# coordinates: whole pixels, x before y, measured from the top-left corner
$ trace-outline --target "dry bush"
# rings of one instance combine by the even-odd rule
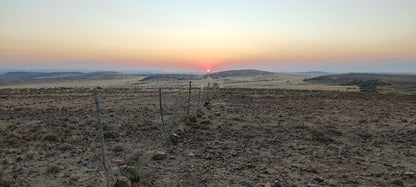
[[[71,144],[67,143],[64,143],[59,146],[59,150],[63,151],[67,151],[72,149],[75,147]]]
[[[49,164],[46,169],[46,172],[49,173],[58,173],[60,171],[60,167],[56,164]]]
[[[70,137],[66,139],[65,138],[65,142],[73,145],[77,145],[82,142],[83,138],[82,136],[78,135],[74,135]]]
[[[135,150],[131,152],[131,153],[127,155],[126,161],[128,165],[134,165],[138,163],[140,159],[140,156],[141,152],[137,149],[135,149]]]
[[[124,151],[124,147],[123,144],[117,144],[112,147],[112,151],[116,153],[120,153]]]
[[[58,135],[57,137],[55,134],[47,133],[49,134],[46,134],[43,138],[44,141],[55,142],[59,141]]]
[[[88,153],[89,158],[92,160],[99,160],[101,157],[101,150],[99,148],[95,148],[94,150]]]

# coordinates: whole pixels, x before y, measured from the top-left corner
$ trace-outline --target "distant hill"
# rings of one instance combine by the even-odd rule
[[[102,80],[121,79],[127,76],[138,76],[141,74],[126,74],[114,72],[94,72],[90,73],[70,72],[53,72],[49,73],[37,72],[8,72],[0,75],[0,85],[8,85],[25,84],[42,83],[61,82],[70,81],[93,80]]]
[[[246,69],[248,70],[235,70],[225,71],[208,74],[203,75],[199,74],[159,74],[151,75],[141,80],[142,81],[163,81],[182,80],[199,80],[210,77],[215,79],[220,78],[230,77],[247,76],[255,76],[262,75],[275,74],[271,72],[270,72],[251,69]]]
[[[251,76],[268,75],[273,74],[275,73],[264,71],[252,69],[246,69],[244,70],[234,70],[218,72],[205,75],[204,77],[210,77],[215,79],[218,78],[230,77],[243,76]]]
[[[198,80],[202,78],[202,76],[201,75],[189,74],[155,74],[157,75],[152,75],[148,76],[141,80],[142,81],[164,81],[181,80]]]
[[[325,83],[336,84],[347,84],[354,81],[358,81],[363,80],[361,81],[372,80],[377,80],[390,83],[393,82],[401,82],[416,83],[416,75],[396,74],[383,74],[361,73],[348,73],[350,74],[346,74],[326,75],[307,79],[304,81],[309,81]]]
[[[306,82],[318,83],[340,85],[357,85],[361,91],[368,92],[378,92],[384,90],[384,91],[395,92],[412,93],[416,92],[416,75],[402,74],[383,74],[361,73],[351,73],[347,74],[330,75],[320,76],[303,80]]]
[[[288,72],[289,74],[293,74],[308,75],[326,75],[331,74],[331,73],[320,71],[309,71],[307,72]]]

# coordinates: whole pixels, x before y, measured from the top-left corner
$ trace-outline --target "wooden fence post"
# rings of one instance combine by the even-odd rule
[[[199,88],[198,91],[198,110],[200,107],[200,98],[201,88]]]
[[[190,102],[191,92],[191,81],[189,81],[189,89],[188,98],[187,113],[189,115]]]
[[[109,187],[111,186],[110,182],[109,169],[106,156],[104,143],[104,139],[102,123],[101,123],[99,107],[98,96],[97,89],[94,89],[95,102],[96,106],[96,114],[98,122],[99,128],[100,141],[102,153],[103,163],[105,171],[107,187]]]
[[[168,140],[168,138],[166,132],[166,127],[165,122],[163,117],[163,113],[162,100],[161,92],[161,88],[159,86],[159,95],[160,107],[160,111],[161,119],[163,127],[164,135],[167,142]]]

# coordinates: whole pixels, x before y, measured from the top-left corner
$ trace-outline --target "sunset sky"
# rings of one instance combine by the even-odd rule
[[[80,0],[63,1],[17,0],[1,0],[0,5],[0,69],[82,69],[105,70],[133,70],[148,69],[168,71],[203,71],[209,68],[215,71],[252,68],[273,71],[314,71],[318,70],[336,72],[416,72],[416,0],[410,0],[237,0],[132,0],[128,1]]]

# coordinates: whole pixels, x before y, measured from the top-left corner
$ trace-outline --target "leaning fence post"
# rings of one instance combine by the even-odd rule
[[[166,132],[166,127],[165,122],[163,116],[162,100],[161,93],[161,89],[159,86],[159,93],[160,109],[160,113],[163,127],[164,135],[167,142],[168,140],[168,138]]]
[[[111,187],[109,173],[109,169],[106,156],[104,143],[103,128],[100,118],[99,106],[97,89],[94,89],[95,102],[96,106],[96,114],[98,122],[99,128],[100,141],[102,153],[103,162],[104,168],[105,170],[107,187]]]
[[[189,81],[189,89],[188,98],[187,113],[189,115],[190,102],[191,92],[191,81]]]

